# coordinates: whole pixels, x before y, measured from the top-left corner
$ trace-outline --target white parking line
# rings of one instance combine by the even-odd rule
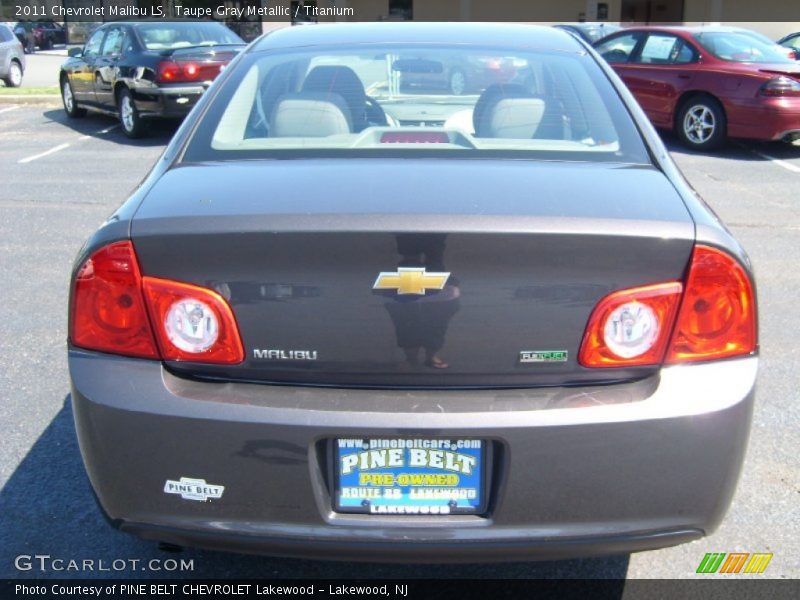
[[[25,164],[70,147],[71,143],[65,143],[59,145],[39,154],[23,158],[18,161],[18,164]],[[96,136],[100,134],[105,134],[117,128],[120,125],[114,125],[98,131],[79,137],[77,141],[82,141]]]
[[[119,127],[119,125],[114,125],[95,132],[91,134],[84,135],[79,138],[79,140],[85,140],[93,137],[100,134],[105,134]]]
[[[25,164],[67,148],[71,145],[68,143],[64,143],[39,154],[27,157],[22,159],[17,162],[20,164]]]
[[[770,161],[779,166],[792,172],[796,173],[800,173],[800,167],[785,161],[761,152],[752,148],[742,145],[753,153],[760,157]]]
[[[0,109],[0,114],[14,110],[20,107],[18,106],[11,106],[11,107]]]
[[[776,163],[775,164],[795,173],[800,173],[800,167],[797,166],[780,159],[771,156],[757,151],[754,152],[761,157]]]

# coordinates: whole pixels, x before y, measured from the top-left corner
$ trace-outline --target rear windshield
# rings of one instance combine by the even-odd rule
[[[271,157],[442,153],[472,157],[499,153],[595,161],[649,162],[642,140],[618,95],[595,61],[587,55],[513,50],[439,46],[390,46],[367,45],[342,48],[254,53],[243,57],[214,99],[188,146],[183,160],[192,161]]]
[[[763,40],[753,34],[738,32],[705,32],[694,36],[697,41],[709,52],[716,57],[725,61],[745,63],[793,63],[777,44]]]
[[[229,44],[244,44],[243,40],[225,26],[219,23],[189,22],[168,22],[164,23],[142,24],[137,27],[137,31],[143,45],[149,50],[167,50],[185,47],[206,46]]]

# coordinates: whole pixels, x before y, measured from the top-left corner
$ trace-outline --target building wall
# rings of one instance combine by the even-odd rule
[[[413,0],[413,20],[424,21],[513,21],[530,22],[596,20],[598,3],[607,4],[609,21],[620,21],[621,0],[560,0],[556,3],[551,0]],[[354,9],[354,18],[348,19],[367,22],[387,19],[389,15],[389,0],[336,0],[336,7],[349,7]],[[319,6],[331,6],[331,0],[317,0]]]
[[[684,15],[684,20],[689,24],[723,23],[727,25],[743,27],[761,32],[772,39],[778,39],[792,32],[800,31],[800,21],[787,21],[791,17],[800,18],[800,2],[796,0],[686,0]],[[757,2],[759,21],[755,22],[751,21],[754,11],[754,6]]]
[[[415,0],[413,7],[413,14],[414,20],[429,21],[455,21],[462,20],[462,0],[437,0],[434,2],[422,2]],[[472,4],[469,2],[463,2],[463,4]]]
[[[751,20],[756,11],[760,21],[764,22],[785,20],[794,14],[800,16],[800,3],[794,0],[686,0],[684,20],[702,22],[706,21],[711,22],[742,22]]]
[[[478,21],[521,21],[525,22],[536,21],[542,22],[592,20],[597,18],[597,0],[559,0],[555,2],[551,0],[472,0],[469,20]],[[609,20],[618,22],[620,12],[621,0],[600,0],[609,6]]]
[[[337,6],[346,6],[354,9],[355,20],[362,21],[377,21],[382,18],[386,18],[389,13],[389,4],[388,0],[344,0],[337,0]],[[319,0],[320,5],[326,0]],[[415,11],[418,7],[414,6]]]

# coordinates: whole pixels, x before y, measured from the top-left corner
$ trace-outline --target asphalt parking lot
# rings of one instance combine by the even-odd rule
[[[675,548],[623,557],[555,562],[442,566],[397,566],[292,560],[188,550],[178,555],[165,554],[154,544],[111,530],[95,507],[77,448],[69,403],[65,345],[68,281],[71,264],[83,241],[126,197],[147,172],[176,128],[160,123],[152,137],[134,142],[125,138],[112,118],[97,116],[68,121],[59,105],[0,105],[0,277],[3,301],[0,307],[0,429],[3,450],[0,471],[0,577],[116,576],[267,577],[527,578],[532,577],[691,577],[706,552],[774,552],[774,558],[763,576],[789,578],[800,577],[800,411],[798,330],[800,275],[800,148],[778,144],[730,144],[715,155],[691,154],[667,140],[682,171],[748,249],[755,266],[759,295],[762,357],[757,408],[745,468],[731,509],[721,528],[711,537]],[[184,573],[109,571],[92,573],[17,571],[14,557],[36,554],[57,558],[98,560],[168,558],[193,559],[194,570]]]

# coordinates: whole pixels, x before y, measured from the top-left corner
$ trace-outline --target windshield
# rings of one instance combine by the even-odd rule
[[[185,47],[204,46],[210,46],[224,44],[244,44],[244,41],[229,29],[221,24],[208,22],[170,22],[164,23],[141,24],[136,28],[142,42],[148,50],[167,50]]]
[[[188,148],[184,160],[215,160],[269,156],[285,156],[289,153],[385,152],[404,151],[418,154],[435,151],[472,155],[495,152],[564,154],[576,159],[648,162],[643,145],[617,94],[594,60],[587,55],[404,45],[399,47],[359,46],[320,52],[258,53],[247,56],[216,97]]]
[[[762,40],[759,36],[750,33],[734,32],[706,32],[694,35],[695,39],[709,52],[716,57],[725,61],[745,63],[793,63],[777,44]]]

